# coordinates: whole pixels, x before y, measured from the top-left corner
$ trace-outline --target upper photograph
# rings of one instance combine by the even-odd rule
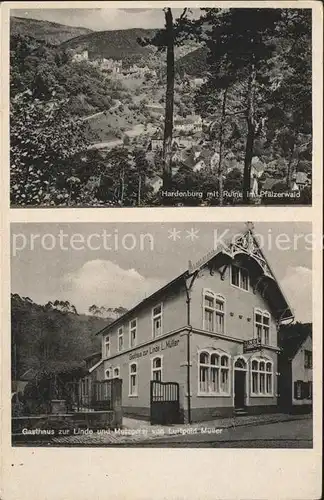
[[[98,207],[271,206],[306,206],[312,204],[312,10],[299,8],[168,8],[120,8],[10,9],[10,202],[12,208]]]

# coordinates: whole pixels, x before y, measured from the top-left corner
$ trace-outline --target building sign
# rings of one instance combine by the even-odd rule
[[[159,343],[158,343],[136,352],[130,353],[129,358],[130,362],[132,360],[141,358],[151,354],[154,354],[159,353],[167,349],[176,347],[179,343],[179,339],[171,339],[169,340],[163,340]]]
[[[254,338],[243,342],[243,352],[246,353],[248,352],[260,350],[261,346],[261,339],[259,338]]]

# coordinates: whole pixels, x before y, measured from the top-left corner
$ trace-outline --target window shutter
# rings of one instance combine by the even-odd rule
[[[303,380],[296,380],[294,384],[294,398],[300,400],[306,398],[307,388],[304,386],[308,384],[307,383],[302,381]]]

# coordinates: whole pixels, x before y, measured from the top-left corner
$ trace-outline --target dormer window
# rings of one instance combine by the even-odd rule
[[[232,264],[231,269],[231,284],[236,287],[240,288],[246,291],[250,290],[249,289],[249,275],[247,269],[241,267],[234,264]]]

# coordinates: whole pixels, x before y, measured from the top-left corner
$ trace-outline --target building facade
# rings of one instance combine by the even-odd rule
[[[307,324],[301,325],[297,323],[290,328],[285,328],[280,332],[279,341],[281,352],[279,359],[280,380],[279,381],[280,405],[283,410],[293,412],[308,412],[312,410],[313,378],[313,361],[312,334],[311,325]]]
[[[150,387],[151,380],[179,383],[180,417],[182,421],[193,422],[231,414],[235,412],[258,412],[273,411],[278,401],[278,330],[280,323],[294,316],[269,266],[250,229],[226,246],[211,252],[194,266],[189,262],[188,270],[136,306],[99,333],[102,337],[102,358],[97,368],[103,377],[108,379],[118,377],[123,380],[122,407],[125,415],[149,419],[151,402]]]

